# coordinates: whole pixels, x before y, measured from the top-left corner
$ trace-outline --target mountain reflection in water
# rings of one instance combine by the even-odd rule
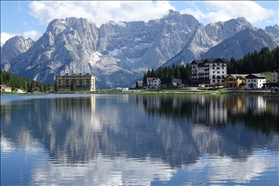
[[[43,162],[38,162],[30,170],[30,179],[27,184],[55,184],[112,185],[133,184],[137,185],[156,184],[178,184],[187,183],[195,184],[197,180],[185,175],[196,169],[200,172],[210,168],[217,173],[209,178],[203,178],[203,182],[212,183],[225,178],[227,183],[253,183],[253,179],[269,168],[277,168],[277,174],[270,182],[271,186],[278,178],[278,164],[268,159],[252,156],[256,154],[261,154],[263,150],[273,153],[278,157],[279,127],[279,101],[266,99],[260,96],[239,95],[149,95],[88,95],[68,97],[52,96],[44,98],[19,100],[1,105],[1,150],[2,160],[9,160],[7,154],[11,154],[15,149],[32,148],[34,152],[47,153],[47,160]],[[222,175],[221,169],[229,165],[236,176],[240,165],[247,167],[247,178],[243,177],[244,172],[235,179],[232,173],[230,178]],[[181,174],[186,174],[175,182],[169,182]],[[252,165],[259,166],[250,170]],[[5,184],[10,182],[4,179]],[[220,166],[218,171],[215,166]]]

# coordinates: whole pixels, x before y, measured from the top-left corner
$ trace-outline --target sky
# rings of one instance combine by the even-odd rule
[[[126,21],[148,21],[152,19],[159,19],[168,13],[170,9],[178,11],[182,14],[191,14],[201,23],[206,25],[212,22],[225,21],[239,17],[245,17],[254,27],[261,28],[268,26],[278,25],[279,13],[279,2],[275,0],[271,1],[182,1],[184,0],[176,1],[149,0],[139,1],[54,1],[1,1],[1,47],[10,38],[20,34],[26,38],[30,38],[35,41],[39,39],[46,30],[48,23],[54,19],[64,19],[67,17],[83,17],[94,23],[98,26],[111,20],[115,22]]]

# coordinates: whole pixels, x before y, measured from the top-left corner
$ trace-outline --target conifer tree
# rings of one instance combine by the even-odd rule
[[[55,81],[54,87],[54,91],[57,92],[59,90],[57,81]]]
[[[76,86],[75,81],[72,80],[71,87],[71,91],[76,91]]]

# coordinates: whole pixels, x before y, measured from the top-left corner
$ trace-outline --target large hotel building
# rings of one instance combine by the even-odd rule
[[[194,60],[191,62],[192,72],[192,81],[195,82],[199,83],[210,84],[223,83],[227,75],[227,60],[219,58],[207,58],[204,60]]]
[[[70,91],[72,82],[74,82],[76,87],[76,90],[79,91],[94,91],[96,90],[95,83],[95,75],[87,73],[85,74],[80,73],[76,74],[72,72],[72,73],[61,74],[56,76],[56,81],[58,85],[59,90],[62,91]]]

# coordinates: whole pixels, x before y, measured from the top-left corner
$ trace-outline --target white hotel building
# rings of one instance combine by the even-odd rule
[[[227,75],[227,60],[226,60],[222,58],[207,58],[204,60],[194,60],[191,62],[192,72],[192,81],[195,82],[207,84],[212,84],[223,83]]]

